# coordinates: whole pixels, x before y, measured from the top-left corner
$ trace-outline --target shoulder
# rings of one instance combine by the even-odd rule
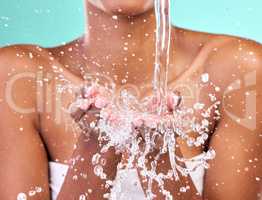
[[[51,63],[49,56],[49,51],[39,46],[31,45],[16,45],[0,48],[0,71],[1,69],[0,78],[0,90],[1,110],[7,113],[16,113],[17,115],[25,113],[30,113],[30,115],[26,115],[37,119],[36,105],[37,103],[37,79],[38,73],[42,70],[47,70]]]
[[[234,72],[236,76],[238,75],[242,75],[247,72],[253,71],[255,70],[258,74],[262,75],[262,45],[259,43],[252,40],[237,37],[220,35],[213,35],[207,44],[208,52],[208,56],[205,62],[211,69],[211,70],[215,68],[220,70],[222,72]]]
[[[201,38],[199,41],[204,41],[202,46],[198,52],[196,66],[197,72],[201,73],[208,72],[211,83],[219,88],[218,96],[222,104],[221,110],[222,118],[226,119],[233,118],[237,121],[241,118],[248,124],[253,123],[251,127],[262,128],[262,49],[262,45],[255,41],[243,38],[225,35],[211,34],[196,32],[189,32],[191,40],[194,41],[194,38]],[[197,40],[194,45],[200,44]]]
[[[36,70],[38,65],[51,63],[47,61],[53,59],[49,59],[52,57],[51,54],[48,49],[46,49],[36,45],[12,45],[14,46],[9,46],[1,48],[0,49],[0,64],[1,70],[8,70],[10,66],[11,68],[12,66],[12,70],[23,70],[25,67],[27,71]]]
[[[258,92],[262,91],[262,45],[259,43],[252,40],[241,38],[229,36],[215,36],[210,42],[210,47],[209,54],[205,62],[211,74],[215,75],[214,80],[218,82],[222,80],[228,86],[232,81],[240,79],[246,81],[250,78],[249,82],[256,82],[255,87]],[[212,42],[217,40],[218,43]]]
[[[0,80],[3,84],[2,86],[6,85],[8,82],[16,80],[18,81],[23,79],[30,78],[36,78],[36,74],[41,70],[47,70],[50,68],[51,62],[54,62],[49,58],[51,58],[50,54],[48,50],[39,46],[33,45],[15,45],[11,46],[0,48],[0,69],[1,71],[0,76]],[[28,84],[24,84],[24,88],[28,86]],[[35,81],[30,83],[35,84]],[[18,84],[22,87],[23,84]],[[0,89],[3,91],[3,88]],[[25,81],[28,82],[28,80]]]
[[[24,58],[24,59],[28,58],[32,59],[33,58],[29,53],[40,55],[42,55],[48,51],[47,49],[37,45],[10,45],[12,46],[7,46],[0,48],[0,56],[4,56],[2,55],[9,56],[15,56],[19,58]]]
[[[214,83],[222,88],[221,92],[224,117],[234,119],[235,122],[240,121],[250,127],[257,129],[261,129],[262,127],[261,121],[262,121],[262,98],[262,45],[257,42],[247,39],[229,36],[214,36],[209,43],[210,47],[208,56],[205,62],[208,71]],[[213,41],[219,41],[217,43]]]
[[[222,72],[228,72],[227,75],[234,71],[235,73],[248,70],[257,70],[258,73],[261,73],[262,67],[262,45],[255,41],[239,37],[232,36],[228,35],[214,34],[189,30],[175,27],[173,32],[179,36],[176,38],[181,38],[180,44],[182,49],[183,48],[187,50],[189,56],[194,55],[193,63],[197,63],[197,65],[201,65],[201,69],[209,71],[214,73],[218,75]],[[222,79],[225,74],[223,73]]]
[[[23,76],[20,74],[35,74],[34,76],[40,73],[45,73],[51,75],[55,73],[54,67],[58,70],[63,71],[63,65],[59,62],[59,58],[54,54],[52,50],[57,48],[50,49],[46,48],[36,45],[14,45],[0,48],[0,69],[2,73],[0,75],[0,81],[4,82],[3,81],[11,77],[16,76]]]

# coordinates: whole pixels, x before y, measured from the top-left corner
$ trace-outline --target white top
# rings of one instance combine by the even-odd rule
[[[68,165],[62,164],[55,162],[49,162],[49,168],[50,180],[50,184],[52,200],[56,200],[61,188],[68,170]]]
[[[128,169],[124,170],[118,171],[111,196],[110,200],[134,200],[132,199],[141,200],[146,200],[145,195],[141,186],[138,175],[136,169]],[[50,174],[50,186],[52,194],[52,200],[56,200],[61,188],[68,170],[68,165],[66,165],[54,162],[49,162]],[[202,194],[203,187],[204,167],[198,167],[194,172],[190,173],[190,175],[195,186],[197,191]],[[186,162],[187,168],[193,168],[197,163],[190,162]]]

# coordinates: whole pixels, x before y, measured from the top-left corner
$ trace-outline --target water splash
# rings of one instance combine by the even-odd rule
[[[155,61],[153,83],[153,96],[149,96],[142,102],[126,90],[121,91],[117,98],[108,99],[116,94],[114,86],[109,90],[107,86],[100,84],[95,81],[91,81],[89,85],[84,87],[84,94],[78,95],[77,100],[70,107],[71,114],[79,109],[84,109],[89,110],[91,107],[99,109],[99,120],[95,123],[78,123],[85,128],[95,128],[99,129],[99,138],[107,139],[107,144],[103,146],[102,150],[94,155],[92,161],[94,168],[94,173],[102,179],[106,179],[106,175],[103,171],[103,165],[99,164],[100,152],[106,152],[110,147],[114,147],[118,152],[127,152],[129,155],[128,163],[123,167],[131,168],[136,159],[136,166],[141,169],[141,175],[148,180],[146,193],[147,199],[151,200],[156,196],[152,190],[152,186],[153,182],[158,183],[159,189],[167,199],[172,199],[171,191],[166,190],[164,184],[166,180],[180,181],[179,175],[183,176],[187,176],[199,167],[209,168],[207,161],[215,157],[215,153],[212,149],[202,153],[196,157],[187,159],[178,156],[175,150],[177,145],[177,137],[181,138],[190,147],[198,147],[204,144],[208,138],[209,128],[209,121],[211,110],[217,110],[220,102],[213,99],[210,100],[214,103],[210,107],[206,108],[200,104],[195,104],[193,108],[184,107],[182,103],[182,98],[178,92],[168,91],[168,78],[169,56],[171,37],[170,0],[155,0],[156,24],[156,46]],[[161,155],[168,153],[171,168],[166,174],[162,173],[157,173],[156,167]],[[193,118],[188,118],[197,110],[203,116],[203,120],[199,123]],[[147,155],[156,149],[160,149],[152,162],[148,164]],[[198,164],[193,168],[186,168],[181,164],[190,161]],[[208,73],[200,76],[202,83],[207,84],[209,80]],[[161,146],[157,148],[156,138],[161,138],[162,142]],[[188,188],[182,187],[180,192],[186,192]],[[197,136],[193,137],[190,135],[193,131]]]
[[[97,123],[89,122],[89,124],[81,123],[83,127],[94,128],[95,126],[100,130],[98,138],[102,138],[106,140],[107,144],[103,146],[102,150],[94,155],[92,161],[94,168],[94,173],[102,179],[106,179],[106,174],[103,173],[103,165],[99,163],[100,153],[106,152],[110,147],[114,147],[119,152],[127,152],[129,155],[128,163],[123,167],[131,168],[135,160],[137,160],[136,164],[141,170],[141,175],[148,180],[147,193],[147,198],[152,200],[155,196],[152,191],[152,184],[155,180],[158,184],[161,192],[165,195],[167,199],[170,199],[170,192],[164,188],[164,184],[165,180],[170,179],[177,181],[179,180],[179,173],[183,176],[187,176],[199,167],[209,168],[207,161],[214,158],[215,152],[211,149],[196,157],[187,159],[178,156],[175,151],[178,137],[182,139],[190,147],[198,147],[204,144],[208,138],[209,128],[209,121],[211,110],[217,110],[220,102],[215,100],[212,105],[207,108],[194,105],[192,109],[181,105],[181,98],[177,93],[173,93],[168,92],[167,97],[167,103],[168,113],[160,116],[154,113],[150,112],[152,104],[150,98],[142,105],[148,108],[148,112],[142,112],[130,105],[130,101],[138,101],[135,97],[125,91],[121,93],[119,97],[123,103],[124,109],[120,109],[114,101],[107,100],[105,96],[106,91],[103,86],[95,85],[85,88],[85,95],[79,96],[76,104],[72,104],[72,110],[94,107],[100,109],[99,115],[99,119]],[[168,153],[171,169],[165,174],[161,173],[157,173],[156,167],[161,155]],[[148,167],[147,155],[155,149],[159,149],[158,153],[150,164],[150,170]],[[195,109],[201,113],[202,118],[201,122],[196,122],[195,118],[189,118],[188,116],[193,114]],[[189,161],[197,163],[194,168],[184,168],[180,163],[185,163]],[[163,142],[160,148],[156,146],[155,138],[162,138]],[[107,103],[101,104],[97,104],[102,98]],[[194,138],[190,135],[193,131],[196,135]]]

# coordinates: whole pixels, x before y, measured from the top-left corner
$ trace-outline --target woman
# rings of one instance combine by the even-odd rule
[[[112,0],[86,0],[87,30],[83,37],[63,46],[47,49],[32,45],[19,45],[2,48],[0,52],[1,80],[1,117],[0,125],[1,135],[0,151],[1,169],[0,198],[5,200],[18,199],[50,199],[52,195],[58,199],[102,199],[107,197],[110,190],[105,181],[95,175],[91,164],[92,156],[101,149],[95,134],[91,134],[90,138],[74,130],[73,122],[64,109],[74,100],[74,94],[68,90],[62,93],[58,90],[69,82],[80,86],[86,73],[103,74],[113,79],[118,88],[126,82],[140,87],[149,84],[152,78],[155,46],[154,38],[155,20],[153,8],[153,0],[128,1]],[[178,89],[182,97],[188,95],[187,90],[176,85],[187,85],[194,94],[183,103],[190,108],[197,102],[203,102],[206,106],[212,103],[207,97],[214,92],[210,83],[200,89],[199,82],[203,73],[208,74],[210,82],[216,86],[216,98],[222,102],[219,108],[221,116],[217,122],[214,117],[215,111],[209,121],[210,129],[208,142],[200,148],[190,148],[182,142],[178,143],[180,153],[184,158],[196,156],[203,151],[212,148],[216,151],[216,158],[210,161],[210,169],[205,171],[205,176],[196,183],[189,177],[177,181],[166,181],[165,185],[175,199],[242,200],[261,198],[262,158],[262,139],[261,132],[262,108],[260,103],[262,88],[262,49],[261,45],[249,40],[228,36],[203,33],[186,30],[177,27],[172,29],[172,36],[169,81],[171,86]],[[112,148],[102,156],[107,160],[104,169],[109,179],[114,181],[117,171],[117,165],[123,157]],[[156,167],[161,173],[171,168],[167,155],[163,155]],[[132,199],[140,199],[144,192],[138,188],[130,193]],[[153,189],[156,199],[165,199],[154,182]],[[146,190],[146,181],[140,176],[141,186]],[[180,187],[188,185],[186,193],[181,192]],[[133,171],[127,181],[137,178]],[[49,178],[52,182],[52,191],[49,190]],[[195,115],[197,119],[201,120],[201,115]],[[198,192],[199,181],[202,188]],[[139,193],[138,197],[133,195]]]

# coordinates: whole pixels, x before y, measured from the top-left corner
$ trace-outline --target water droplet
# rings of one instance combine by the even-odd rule
[[[220,91],[220,87],[215,87],[215,91],[218,92]]]
[[[33,59],[33,55],[30,51],[29,56],[30,57],[28,58]]]
[[[186,187],[180,187],[180,190],[179,191],[183,193],[185,193],[187,191]]]
[[[42,188],[40,187],[35,187],[36,192],[38,193],[42,192]]]
[[[113,15],[112,18],[112,19],[117,20],[118,18],[118,16],[117,15]]]
[[[19,193],[17,196],[17,200],[27,200],[27,195],[24,193]]]
[[[209,74],[207,73],[205,73],[201,75],[201,79],[203,83],[207,83],[209,80]]]
[[[90,128],[94,129],[96,127],[96,123],[94,121],[90,123]]]
[[[123,84],[127,83],[127,80],[126,79],[122,79],[121,83]]]
[[[110,197],[110,193],[106,193],[102,196],[106,199],[109,199]]]
[[[30,196],[32,196],[36,195],[36,191],[32,190],[28,192],[29,197]]]
[[[205,104],[197,102],[198,103],[195,103],[193,107],[194,107],[195,110],[200,110],[204,108]]]
[[[86,196],[83,194],[82,193],[79,197],[79,200],[86,200]]]
[[[102,175],[103,171],[103,169],[101,165],[97,165],[94,167],[94,171],[95,175],[100,176]]]
[[[101,157],[102,156],[98,153],[97,153],[93,155],[92,159],[92,163],[93,165],[97,165],[98,164]]]

